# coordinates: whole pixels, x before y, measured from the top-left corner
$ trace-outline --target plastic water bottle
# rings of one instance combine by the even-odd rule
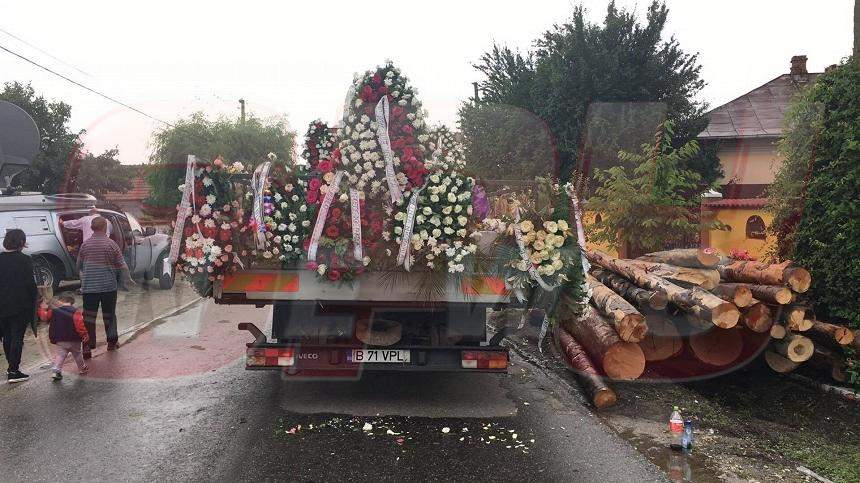
[[[693,443],[693,422],[689,419],[684,419],[684,428],[681,445],[683,449],[688,452],[692,449]]]
[[[678,406],[674,406],[669,421],[670,447],[674,449],[682,449],[682,442],[684,431],[684,421],[681,416],[680,411]]]

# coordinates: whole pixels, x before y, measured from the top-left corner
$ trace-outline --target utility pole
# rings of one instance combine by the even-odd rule
[[[478,82],[472,82],[473,87],[474,91],[474,98],[476,103],[480,100],[479,97],[479,91]]]
[[[242,124],[244,124],[246,119],[245,110],[245,100],[243,99],[239,99],[240,107],[240,119]]]

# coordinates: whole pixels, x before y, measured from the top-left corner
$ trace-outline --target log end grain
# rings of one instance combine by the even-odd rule
[[[724,366],[736,361],[741,354],[743,349],[743,338],[738,330],[730,329],[718,329],[716,328],[709,331],[690,336],[690,346],[695,356],[701,361],[714,366]]]
[[[785,270],[783,277],[783,281],[790,286],[792,290],[798,293],[804,293],[808,291],[811,285],[811,274],[806,269],[799,267],[792,267]]]
[[[592,401],[594,405],[597,409],[603,409],[615,405],[617,401],[617,395],[611,388],[605,387],[596,392],[592,397]]]
[[[784,325],[778,324],[773,324],[770,329],[770,334],[773,339],[782,339],[786,337],[787,331]]]
[[[727,302],[718,305],[711,309],[711,320],[715,326],[724,329],[728,329],[734,327],[738,323],[741,314],[737,307],[733,303]]]
[[[791,372],[799,366],[799,364],[790,360],[775,352],[767,350],[764,355],[767,365],[773,370],[778,373],[787,373]]]
[[[602,362],[602,367],[606,375],[612,379],[623,380],[635,380],[644,372],[646,360],[643,352],[639,345],[632,343],[622,342],[614,345],[609,348],[604,355]]]

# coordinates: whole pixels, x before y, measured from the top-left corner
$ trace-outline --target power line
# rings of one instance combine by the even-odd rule
[[[33,44],[19,37],[4,29],[0,28],[0,32],[1,32],[36,50],[68,67],[69,67],[89,77],[92,77],[92,75],[68,63]]]
[[[69,82],[75,85],[101,97],[133,111],[152,120],[163,124],[169,127],[175,127],[174,125],[153,116],[141,110],[119,100],[76,81],[68,77],[38,63],[20,54],[9,49],[0,44],[0,49],[9,53],[18,58]]]

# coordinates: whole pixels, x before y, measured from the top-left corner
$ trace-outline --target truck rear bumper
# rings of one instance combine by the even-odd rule
[[[246,370],[282,370],[285,376],[303,377],[356,378],[364,371],[427,372],[478,372],[507,373],[509,358],[508,349],[500,346],[451,346],[447,347],[412,345],[397,345],[389,347],[374,347],[362,345],[342,344],[269,343],[261,332],[252,330],[248,324],[240,324],[240,328],[251,331],[257,337],[257,341],[247,344],[246,355]],[[355,350],[377,350],[394,362],[355,362]]]

